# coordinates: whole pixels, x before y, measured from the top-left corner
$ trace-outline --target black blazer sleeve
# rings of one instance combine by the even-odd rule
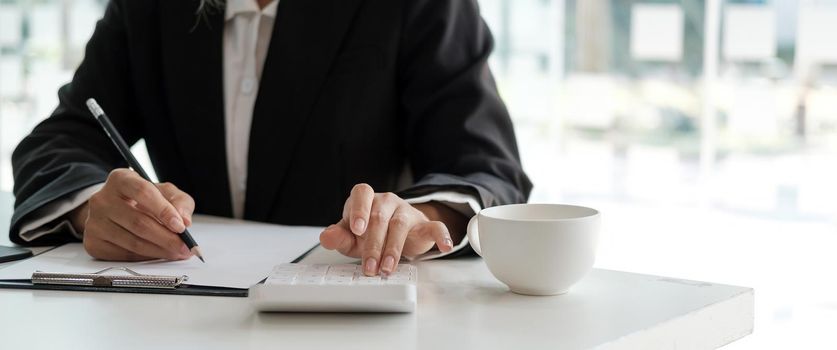
[[[134,111],[129,82],[130,68],[127,51],[127,39],[118,2],[110,2],[103,19],[98,22],[95,31],[86,48],[85,59],[77,70],[71,82],[59,90],[59,104],[51,116],[37,126],[15,149],[12,156],[12,162],[15,182],[13,191],[16,198],[9,233],[11,241],[20,244],[47,244],[71,239],[72,235],[48,235],[35,242],[23,242],[19,236],[21,223],[37,209],[48,203],[91,185],[105,181],[111,169],[125,165],[115,148],[87,109],[85,103],[88,98],[94,97],[111,116],[113,122],[129,144],[133,144],[141,137],[132,112]]]
[[[402,113],[407,117],[406,127],[407,147],[414,177],[417,181],[414,186],[400,193],[404,197],[414,197],[441,190],[452,190],[478,196],[484,207],[525,202],[533,186],[522,169],[512,124],[507,109],[500,98],[487,62],[493,46],[491,34],[481,17],[475,0],[405,0],[405,16],[399,55],[399,80]]]

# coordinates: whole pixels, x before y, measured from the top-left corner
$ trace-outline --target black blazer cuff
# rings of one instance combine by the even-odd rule
[[[49,203],[67,196],[77,191],[106,181],[108,172],[88,166],[78,166],[66,172],[44,186],[29,196],[16,195],[15,207],[9,230],[9,237],[12,242],[22,245],[53,245],[78,240],[70,234],[64,235],[59,234],[47,235],[30,242],[23,241],[20,236],[21,224],[33,213],[38,209]]]

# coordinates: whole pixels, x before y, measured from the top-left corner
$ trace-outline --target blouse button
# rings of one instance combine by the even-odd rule
[[[242,81],[241,89],[243,94],[248,95],[252,94],[255,87],[255,79],[249,78],[247,78]]]

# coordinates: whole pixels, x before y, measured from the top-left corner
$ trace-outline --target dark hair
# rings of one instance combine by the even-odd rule
[[[223,7],[225,2],[224,0],[200,0],[200,4],[197,10],[197,14],[204,14],[212,11],[217,10]]]
[[[202,21],[209,25],[208,16],[216,11],[223,11],[225,4],[225,0],[200,0],[200,4],[196,10],[196,20],[195,24],[192,29],[194,31],[200,23]]]

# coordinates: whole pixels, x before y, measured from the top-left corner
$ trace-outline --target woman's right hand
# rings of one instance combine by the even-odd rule
[[[117,261],[137,261],[155,259],[181,260],[190,258],[192,254],[178,235],[191,225],[191,218],[195,204],[191,196],[169,183],[153,184],[145,180],[134,171],[127,169],[117,169],[111,172],[103,188],[97,192],[84,204],[72,211],[69,218],[77,232],[83,232],[83,243],[88,254],[97,259]]]

